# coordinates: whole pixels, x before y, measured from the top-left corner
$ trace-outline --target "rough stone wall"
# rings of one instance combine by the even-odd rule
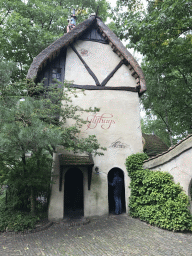
[[[83,93],[81,89],[77,89],[77,98],[72,98],[72,103],[80,106],[84,108],[96,107],[101,110],[96,113],[82,113],[82,117],[90,122],[82,127],[80,136],[85,137],[89,135],[95,135],[102,147],[106,147],[107,151],[104,152],[104,156],[99,156],[93,157],[94,165],[90,191],[88,188],[88,183],[87,170],[81,168],[84,178],[84,216],[98,216],[108,214],[108,183],[107,176],[109,171],[115,167],[120,168],[124,173],[126,208],[128,211],[128,199],[130,195],[129,183],[130,181],[125,166],[125,159],[130,155],[134,153],[142,152],[142,138],[140,124],[140,119],[139,100],[138,93],[134,92],[124,91],[103,90],[91,91],[87,90]],[[85,41],[77,41],[75,47],[98,78],[101,83],[105,78],[117,65],[121,60],[112,50],[109,45]],[[74,84],[87,85],[95,85],[94,81],[74,52],[69,47],[67,51],[65,77],[68,82],[73,80]],[[131,76],[130,70],[124,64],[105,86],[124,86],[137,87],[135,79]],[[57,215],[54,212],[54,207],[58,205],[57,201],[64,197],[64,188],[60,193],[58,189],[58,182],[56,182],[53,188],[49,210],[49,219],[63,218],[63,202],[60,201],[60,209]],[[58,159],[56,156],[55,163],[54,173],[57,173],[59,166]],[[94,169],[97,165],[99,169],[99,174],[95,173]],[[65,153],[61,150],[58,150],[58,153]],[[68,125],[73,124],[69,119]]]
[[[150,159],[144,163],[143,167],[146,169],[165,171],[170,173],[173,177],[175,183],[180,183],[180,184],[183,188],[183,189],[189,197],[191,197],[190,193],[192,178],[192,136],[189,136],[189,137],[165,153],[156,157]],[[190,210],[192,214],[192,202],[190,199]]]

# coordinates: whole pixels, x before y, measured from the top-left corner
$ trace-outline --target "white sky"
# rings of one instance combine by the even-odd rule
[[[115,7],[116,1],[117,0],[108,0],[109,4],[110,3],[112,7]]]
[[[106,0],[112,5],[110,6],[115,7],[116,1],[117,0]],[[142,1],[145,7],[147,4],[146,0],[142,0]]]

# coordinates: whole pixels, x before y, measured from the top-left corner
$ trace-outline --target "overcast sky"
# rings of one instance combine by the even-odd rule
[[[115,6],[116,2],[116,0],[107,0],[111,5],[113,8]],[[146,1],[147,0],[142,0],[142,1],[145,7],[146,3],[147,5]]]
[[[116,2],[116,0],[107,0],[111,5],[113,8],[115,6]]]

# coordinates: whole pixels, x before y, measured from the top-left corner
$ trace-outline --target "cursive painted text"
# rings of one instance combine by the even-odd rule
[[[89,122],[87,125],[87,129],[85,130],[90,129],[95,129],[99,124],[101,128],[105,130],[109,129],[111,126],[111,125],[115,124],[115,121],[111,118],[113,118],[113,115],[108,113],[103,113],[105,114],[94,114],[87,117],[87,121]]]

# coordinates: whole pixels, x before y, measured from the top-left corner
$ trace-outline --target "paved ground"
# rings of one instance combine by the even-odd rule
[[[101,256],[108,256],[115,255],[122,256],[129,255],[150,256],[154,255],[173,256],[181,255],[186,256],[192,255],[192,234],[188,233],[175,233],[156,228],[138,220],[125,215],[114,216],[112,214],[109,218],[104,217],[91,220],[89,224],[82,226],[67,227],[61,224],[55,224],[46,230],[40,232],[21,235],[23,234],[0,234],[0,256],[33,255],[38,256],[47,255],[67,255],[74,256],[78,255]]]

